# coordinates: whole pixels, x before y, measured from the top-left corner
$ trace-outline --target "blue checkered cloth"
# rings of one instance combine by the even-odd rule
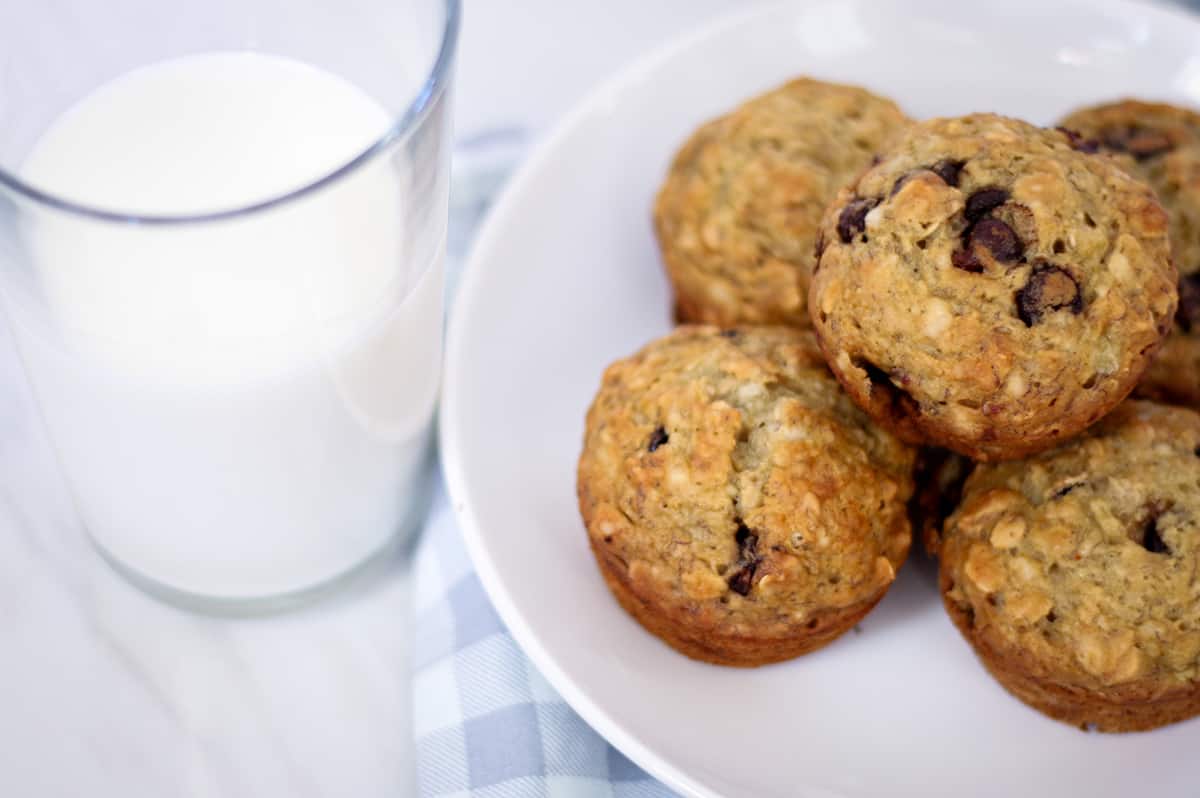
[[[491,605],[470,562],[444,490],[440,485],[414,559],[414,638],[412,648],[412,686],[418,793],[424,798],[667,798],[675,795],[610,746],[566,704],[519,649]]]

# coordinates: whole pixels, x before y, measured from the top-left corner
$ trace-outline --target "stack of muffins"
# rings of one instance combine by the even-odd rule
[[[1200,413],[1200,306],[1200,115],[1171,106],[1130,101],[1077,111],[1050,129],[989,113],[912,123],[894,103],[857,88],[799,78],[701,127],[679,151],[657,200],[655,222],[680,327],[607,370],[588,417],[578,476],[579,504],[601,572],[618,601],[647,629],[689,656],[724,665],[754,666],[796,657],[832,641],[863,617],[888,592],[917,532],[940,561],[940,587],[947,613],[996,679],[1024,702],[1060,720],[1106,731],[1150,729],[1200,713]]]

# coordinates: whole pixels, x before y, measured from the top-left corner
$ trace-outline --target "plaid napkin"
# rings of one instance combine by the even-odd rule
[[[493,609],[470,562],[441,482],[414,558],[414,639],[412,649],[412,679],[418,794],[424,798],[665,798],[675,795],[609,745],[577,716],[524,656]]]

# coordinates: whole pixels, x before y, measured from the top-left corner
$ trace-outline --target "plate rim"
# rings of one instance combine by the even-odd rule
[[[443,365],[442,390],[438,408],[438,445],[442,471],[453,514],[463,534],[470,560],[492,605],[523,652],[564,700],[594,731],[655,779],[690,798],[727,798],[665,760],[620,723],[564,671],[508,594],[498,569],[487,554],[481,525],[471,506],[459,426],[460,394],[456,365],[463,361],[459,353],[467,336],[470,316],[464,311],[476,295],[476,284],[495,244],[502,235],[513,209],[564,139],[568,138],[587,117],[598,111],[612,97],[676,55],[709,38],[763,16],[822,3],[827,0],[776,0],[722,15],[651,47],[597,83],[530,144],[527,156],[501,190],[474,236],[449,308]],[[1200,34],[1200,14],[1164,0],[1087,0],[1091,9],[1099,14],[1106,10],[1137,11],[1159,17],[1161,22],[1192,26]],[[798,786],[807,794],[828,798],[828,792]]]

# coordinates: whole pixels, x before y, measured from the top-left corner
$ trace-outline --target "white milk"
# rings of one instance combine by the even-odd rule
[[[335,577],[382,547],[412,511],[416,476],[423,470],[440,369],[442,263],[408,259],[402,221],[406,198],[406,165],[392,156],[376,160],[302,199],[231,222],[161,227],[82,222],[75,215],[26,214],[22,233],[34,276],[32,292],[10,291],[10,310],[22,355],[84,521],[100,546],[128,567],[175,589],[211,596],[251,599],[299,590]],[[247,53],[211,53],[156,64],[126,74],[93,92],[53,123],[28,156],[21,175],[37,187],[78,202],[135,214],[191,214],[231,209],[280,195],[330,173],[379,138],[391,118],[374,100],[340,78],[288,59]]]

